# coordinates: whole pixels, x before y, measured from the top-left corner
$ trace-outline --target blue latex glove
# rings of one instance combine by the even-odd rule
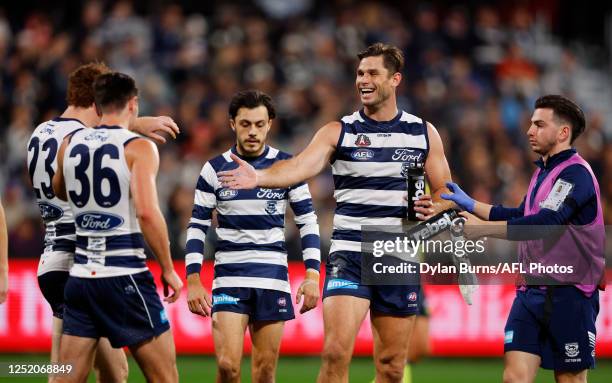
[[[441,198],[455,202],[459,206],[468,212],[473,213],[474,208],[475,204],[475,200],[469,196],[455,183],[451,182],[447,182],[446,185],[452,192],[454,194],[441,194]]]

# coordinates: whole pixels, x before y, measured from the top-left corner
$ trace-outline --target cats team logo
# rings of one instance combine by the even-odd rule
[[[370,146],[371,144],[371,142],[367,135],[363,134],[359,134],[356,139],[355,144],[356,145],[361,147]]]
[[[267,201],[266,207],[265,209],[266,213],[270,214],[271,215],[276,213],[277,211],[277,206],[276,201]]]
[[[566,343],[565,346],[565,353],[567,357],[572,358],[573,358],[579,355],[579,347],[578,343]]]

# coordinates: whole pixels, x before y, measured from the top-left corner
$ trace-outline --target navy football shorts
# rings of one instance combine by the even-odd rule
[[[65,286],[69,277],[69,272],[65,271],[50,271],[38,276],[39,287],[44,297],[50,305],[54,316],[60,319],[63,319],[64,311],[64,292]]]
[[[599,310],[599,294],[596,290],[591,297],[587,297],[579,290],[572,286],[550,286],[546,289],[529,288],[525,291],[517,291],[505,328],[504,352],[513,351],[521,351],[541,356],[541,367],[558,371],[579,371],[595,367],[595,342],[596,332],[595,323]]]
[[[295,318],[294,311],[291,299],[291,294],[278,290],[244,287],[224,287],[220,288],[215,288],[212,292],[213,305],[212,312],[228,311],[241,314],[245,314],[249,316],[249,322],[264,321],[287,321]]]
[[[64,334],[82,337],[93,338],[107,337],[114,348],[134,345],[162,334],[170,328],[165,310],[157,293],[152,274],[148,270],[135,274],[122,276],[101,278],[80,278],[71,276],[68,280],[65,290],[65,307],[63,329]]]
[[[419,313],[419,306],[418,297],[420,289],[420,285],[367,285],[361,284],[361,252],[338,251],[330,254],[326,267],[326,278],[323,291],[323,299],[331,296],[348,295],[370,300],[370,310],[377,312],[399,316],[407,316]]]

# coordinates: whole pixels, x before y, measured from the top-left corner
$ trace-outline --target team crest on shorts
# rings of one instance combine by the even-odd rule
[[[277,206],[276,201],[267,201],[266,207],[265,209],[266,213],[270,214],[270,215],[278,213],[277,212]]]
[[[284,307],[286,306],[287,302],[286,303],[286,299],[285,297],[282,297],[278,298],[277,302],[279,306]]]
[[[355,144],[356,145],[362,147],[371,145],[371,141],[367,135],[363,134],[359,134],[356,139]]]
[[[411,292],[410,294],[409,292],[408,299],[409,301],[413,302],[417,300],[417,293],[415,292]]]
[[[578,343],[574,342],[575,343],[566,343],[565,346],[565,353],[567,357],[572,358],[573,358],[579,355],[579,347]]]

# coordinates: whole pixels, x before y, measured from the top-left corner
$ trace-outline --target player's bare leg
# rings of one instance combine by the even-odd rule
[[[415,315],[407,316],[394,316],[382,313],[372,312],[371,317],[374,346],[374,358],[376,369],[376,383],[398,383],[402,381],[404,367],[406,363],[408,355],[407,345],[409,344],[412,331],[414,327]]]
[[[174,340],[173,341],[172,331],[168,330],[160,335],[133,346],[128,347],[130,350],[148,382],[165,383],[174,383],[178,382],[178,373],[176,365],[176,356]]]
[[[416,317],[412,334],[408,348],[408,362],[413,363],[418,362],[421,358],[430,354],[429,329],[429,318],[426,316],[421,316],[417,315]]]
[[[227,383],[240,382],[240,372],[242,353],[244,341],[244,335],[249,319],[248,315],[224,311],[213,313],[213,337],[218,371],[217,378],[217,382],[222,383]]]
[[[554,376],[555,374],[555,381],[558,383],[587,383],[587,376],[588,370],[585,370],[573,372],[569,371],[555,371]]]
[[[58,375],[50,381],[60,383],[78,383],[85,382],[88,376],[93,361],[95,349],[99,339],[73,336],[64,334],[61,338],[60,346],[59,361],[60,365],[71,365],[72,368],[69,374],[62,375]]]
[[[59,359],[60,343],[62,335],[63,325],[63,320],[54,316],[53,315],[52,322],[52,339],[51,350],[50,363],[58,363]]]
[[[324,328],[325,333],[324,348],[322,354],[322,363],[317,382],[322,383],[348,382],[349,372],[349,366],[353,351],[356,336],[363,321],[369,309],[370,302],[367,299],[344,295],[326,297],[323,302]]]
[[[504,362],[503,383],[530,383],[534,381],[538,371],[541,361],[540,356],[522,351],[507,351],[504,356]]]
[[[122,383],[127,381],[128,375],[128,363],[125,353],[122,348],[113,348],[107,338],[100,338],[96,351],[94,361],[94,369],[96,376],[96,381],[102,383]]]
[[[252,345],[251,366],[252,364],[252,383],[273,383],[275,380],[275,376],[279,353],[280,344],[284,326],[284,321],[261,321],[249,324],[249,330],[251,335]]]

